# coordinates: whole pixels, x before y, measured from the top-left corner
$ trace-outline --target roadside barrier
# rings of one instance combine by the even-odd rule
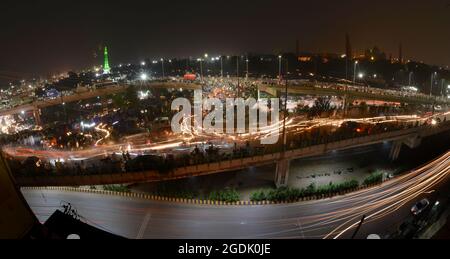
[[[92,189],[88,188],[52,186],[46,187],[21,187],[21,189],[28,190],[51,190],[55,191],[78,192],[98,194],[105,195],[118,196],[156,201],[186,204],[218,206],[262,206],[267,205],[288,204],[306,201],[313,201],[317,200],[330,199],[334,197],[341,196],[354,192],[374,187],[383,184],[378,182],[377,184],[365,185],[352,189],[335,193],[331,193],[319,195],[315,195],[303,197],[296,200],[271,201],[267,200],[259,201],[254,201],[244,200],[233,202],[218,201],[212,200],[169,197],[140,193],[128,192],[123,192],[107,190]],[[390,180],[389,179],[385,179],[383,183]]]

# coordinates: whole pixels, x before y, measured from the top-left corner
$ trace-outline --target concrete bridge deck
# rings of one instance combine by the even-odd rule
[[[410,103],[433,104],[449,104],[450,101],[439,98],[420,96],[405,96],[386,93],[381,95],[372,93],[367,91],[360,91],[340,89],[315,87],[309,86],[288,86],[288,94],[317,95],[330,95],[345,96],[350,99],[358,99],[356,98],[375,100]],[[102,96],[119,93],[125,91],[129,85],[116,84],[118,85],[109,86],[105,88],[99,88],[94,90],[83,92],[48,100],[37,100],[31,103],[21,105],[6,109],[0,110],[0,116],[10,115],[28,111],[35,111],[39,109],[56,105],[94,98],[98,96]],[[180,88],[193,90],[202,88],[201,84],[178,82],[150,82],[137,85],[139,87],[168,88],[172,88],[176,89]],[[261,84],[257,86],[261,92],[265,92],[274,96],[278,96],[285,91],[285,87],[281,85],[267,85]]]
[[[341,150],[364,146],[390,141],[398,144],[393,146],[394,153],[397,157],[403,144],[412,145],[410,142],[414,142],[428,136],[445,132],[450,131],[450,121],[447,121],[435,126],[427,125],[377,134],[359,137],[306,147],[286,151],[284,154],[280,153],[275,153],[211,163],[182,167],[167,173],[161,173],[157,171],[133,172],[110,174],[95,175],[53,176],[17,177],[16,179],[18,186],[71,186],[94,185],[113,184],[139,182],[145,182],[171,180],[237,170],[249,167],[259,166],[278,163],[282,160],[287,161],[294,159],[325,154],[334,150]],[[289,166],[287,166],[287,171],[288,175]],[[287,182],[287,178],[282,182]]]

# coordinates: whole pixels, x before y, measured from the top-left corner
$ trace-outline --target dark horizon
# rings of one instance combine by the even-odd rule
[[[136,63],[146,58],[199,56],[204,53],[219,54],[267,53],[294,52],[296,39],[300,41],[300,51],[340,53],[345,53],[345,34],[349,33],[354,53],[361,53],[367,48],[377,46],[389,56],[397,57],[399,43],[403,44],[403,58],[446,67],[450,64],[450,36],[447,32],[450,19],[448,15],[449,7],[448,0],[433,0],[425,2],[419,0],[379,1],[363,4],[357,0],[331,1],[264,1],[240,3],[234,0],[223,2],[203,1],[172,1],[165,3],[131,1],[126,2],[100,1],[93,3],[86,1],[17,1],[4,3],[0,15],[2,38],[0,42],[0,82],[10,81],[8,77],[27,77],[80,69],[101,63],[100,46],[105,44],[109,47],[111,64],[126,63]]]

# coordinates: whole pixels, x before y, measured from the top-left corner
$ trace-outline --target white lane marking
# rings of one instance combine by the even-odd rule
[[[147,226],[151,218],[151,214],[149,211],[144,217],[139,229],[138,233],[136,237],[136,239],[142,239],[144,234],[145,234],[145,230],[147,229]]]
[[[45,203],[47,203],[47,200],[43,192],[41,190],[41,195]]]
[[[297,225],[299,229],[301,234],[301,238],[304,239],[305,239],[305,237],[304,233],[302,229],[302,225],[301,224],[300,219],[297,219]]]

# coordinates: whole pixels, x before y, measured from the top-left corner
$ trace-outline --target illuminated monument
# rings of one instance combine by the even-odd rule
[[[106,46],[105,45],[104,52],[104,58],[103,73],[105,74],[109,74],[110,72],[109,60],[108,55],[108,50]]]

